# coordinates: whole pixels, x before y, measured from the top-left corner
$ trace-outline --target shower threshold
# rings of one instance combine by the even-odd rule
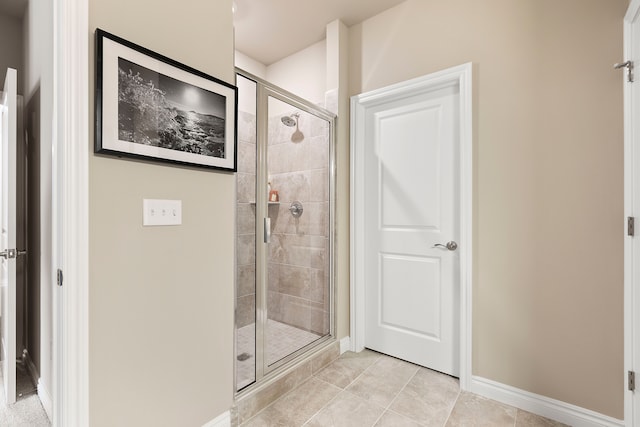
[[[322,335],[303,330],[274,320],[268,320],[266,329],[267,335],[266,339],[267,345],[266,351],[267,363],[270,365],[322,337]],[[239,390],[249,385],[255,381],[255,324],[252,323],[237,330],[237,389]]]

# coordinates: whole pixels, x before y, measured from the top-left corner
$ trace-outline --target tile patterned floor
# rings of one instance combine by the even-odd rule
[[[276,362],[284,357],[313,342],[320,338],[321,336],[289,325],[272,320],[268,320],[267,325],[267,359],[269,364]],[[238,390],[254,382],[255,376],[255,324],[251,324],[238,329],[236,338],[237,342],[236,347],[237,355],[245,355],[246,359],[237,361],[237,378]]]
[[[529,427],[533,426],[556,427],[564,425],[473,394],[460,391],[457,379],[422,367],[365,349],[362,353],[347,352],[299,387],[279,399],[242,425],[242,427],[272,426],[307,427],[408,427],[453,426]]]

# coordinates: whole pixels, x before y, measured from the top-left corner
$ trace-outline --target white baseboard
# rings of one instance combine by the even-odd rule
[[[343,337],[340,341],[340,354],[342,354],[350,350],[351,345],[349,336],[345,336],[347,337]]]
[[[38,395],[48,417],[50,421],[53,420],[53,402],[50,395],[48,391],[40,379],[39,378],[37,388]]]
[[[231,420],[230,411],[226,411],[226,412],[220,415],[219,416],[203,425],[202,427],[230,427],[231,425]]]
[[[44,410],[49,418],[50,422],[53,418],[53,401],[49,392],[40,379],[40,374],[33,361],[29,355],[29,353],[26,349],[22,351],[22,360],[26,366],[30,377],[34,384],[37,384],[38,392],[38,397],[42,403]]]
[[[576,427],[622,427],[626,424],[620,420],[577,406],[536,394],[480,377],[473,376],[468,391],[518,408],[536,414]]]

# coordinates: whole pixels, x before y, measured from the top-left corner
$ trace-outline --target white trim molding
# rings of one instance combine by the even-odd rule
[[[51,396],[46,388],[40,379],[39,379],[37,383],[37,392],[38,396],[47,415],[50,421],[53,419],[53,402]]]
[[[364,219],[366,214],[360,207],[364,206],[364,141],[356,135],[364,135],[364,119],[365,109],[375,104],[384,96],[392,91],[396,94],[414,94],[419,91],[452,86],[459,88],[460,161],[460,241],[465,243],[460,246],[460,385],[463,390],[468,388],[471,374],[472,302],[472,156],[472,63],[467,63],[455,67],[352,97],[351,102],[351,241],[350,253],[351,273],[351,322],[350,337],[352,351],[361,351],[365,346],[365,290],[364,286],[365,268],[364,255],[361,249],[365,247]]]
[[[89,97],[89,41],[88,0],[54,0],[54,116],[52,182],[53,269],[51,273],[55,284],[56,270],[61,269],[64,275],[64,285],[53,290],[53,343],[54,347],[53,354],[53,426],[73,427],[89,425],[88,327],[88,209]]]
[[[341,355],[347,351],[350,350],[351,346],[350,338],[351,337],[347,336],[339,340],[340,348],[340,353]]]
[[[53,419],[53,403],[49,392],[41,380],[38,370],[32,360],[28,351],[24,348],[23,352],[22,359],[34,384],[37,384],[37,393],[39,397],[46,414],[50,421]]]
[[[640,368],[640,340],[637,336],[640,332],[640,283],[640,266],[638,258],[640,251],[640,233],[636,231],[636,237],[627,236],[626,221],[627,217],[635,217],[636,229],[640,231],[640,187],[637,183],[640,172],[640,120],[636,119],[640,111],[640,81],[639,77],[640,55],[640,0],[631,0],[624,21],[624,56],[620,62],[635,61],[635,83],[627,82],[627,72],[621,72],[620,77],[624,95],[624,214],[622,231],[625,235],[624,242],[624,369],[621,383],[624,387],[624,409],[625,425],[631,427],[638,423],[640,408],[640,396],[638,392],[632,392],[627,389],[627,372],[632,371],[637,373]]]
[[[576,427],[621,427],[625,425],[623,421],[583,408],[533,393],[480,377],[472,376],[468,391],[518,408],[536,414]]]
[[[227,411],[219,416],[203,425],[202,427],[230,427],[231,425],[231,420],[230,411]]]

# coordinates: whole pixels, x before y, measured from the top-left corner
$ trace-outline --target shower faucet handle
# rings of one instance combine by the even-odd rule
[[[294,218],[298,218],[302,215],[303,211],[304,211],[303,206],[300,201],[295,201],[293,202],[292,202],[289,208],[289,210]]]

